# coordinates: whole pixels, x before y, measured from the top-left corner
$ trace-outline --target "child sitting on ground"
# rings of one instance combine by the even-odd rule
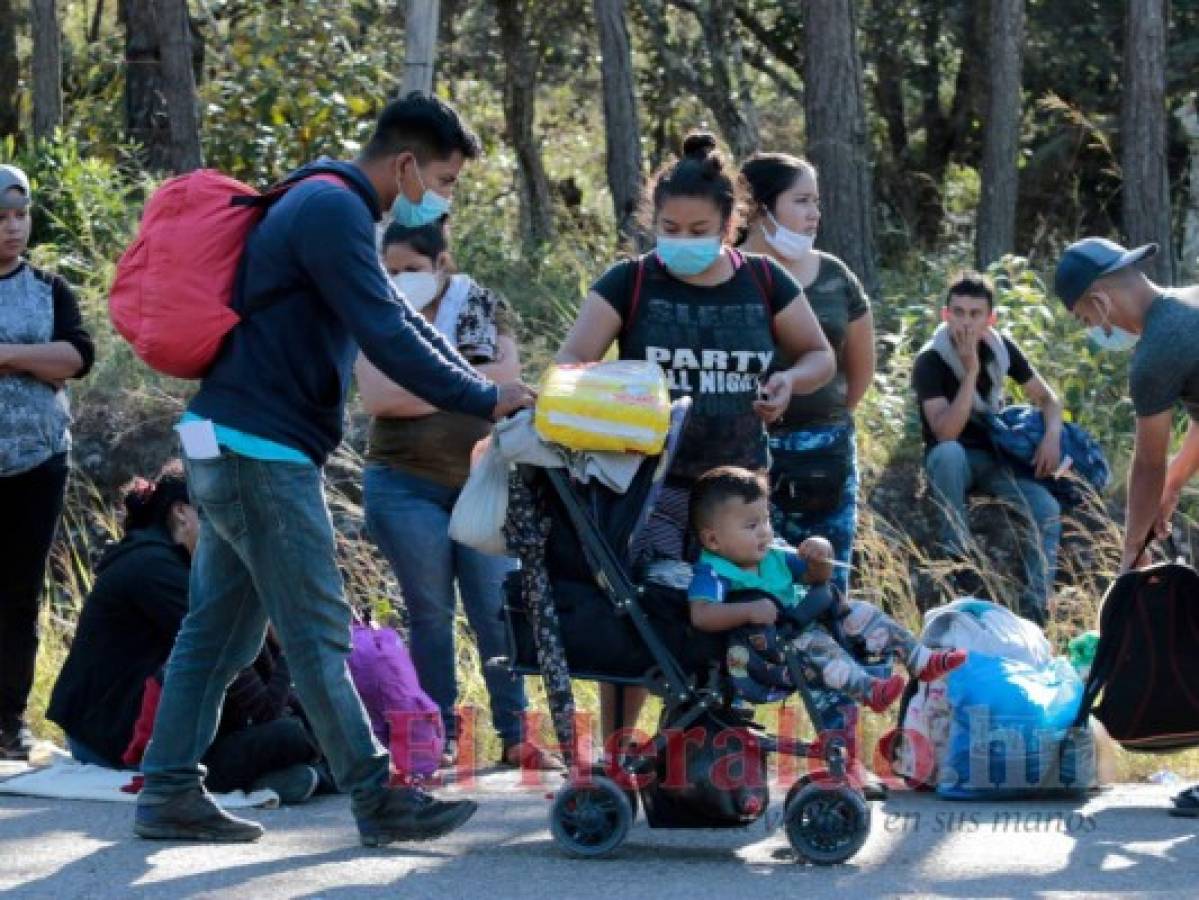
[[[877,679],[865,671],[834,637],[835,630],[864,643],[868,653],[896,653],[914,677],[925,683],[938,679],[965,663],[968,654],[959,650],[932,650],[875,606],[861,601],[847,601],[828,584],[832,571],[833,548],[825,538],[811,537],[795,549],[774,541],[768,506],[768,490],[764,477],[737,467],[720,467],[703,474],[693,487],[690,503],[691,524],[703,547],[688,593],[692,625],[706,632],[725,632],[748,626],[765,627],[749,643],[766,658],[786,663],[772,626],[790,623],[799,636],[790,639],[790,645],[828,688],[838,690],[880,713],[900,697],[906,682],[899,674]],[[748,670],[780,686],[795,687],[789,666],[784,664]],[[730,669],[735,675],[745,673],[747,645],[730,641]],[[759,599],[727,603],[733,593],[758,593]]]

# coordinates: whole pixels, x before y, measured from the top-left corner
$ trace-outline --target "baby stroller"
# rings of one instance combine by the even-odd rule
[[[506,540],[522,563],[507,583],[505,613],[510,643],[510,667],[518,673],[542,675],[556,734],[571,774],[554,799],[549,819],[555,842],[571,856],[602,857],[622,845],[640,802],[650,828],[744,827],[758,820],[767,809],[766,753],[821,760],[788,790],[781,821],[797,857],[819,865],[845,862],[860,849],[869,834],[871,815],[863,796],[845,777],[849,760],[844,738],[825,733],[813,744],[765,733],[735,702],[724,660],[726,636],[695,631],[690,625],[685,586],[633,578],[629,549],[647,520],[676,449],[689,406],[686,398],[674,404],[669,436],[662,455],[645,459],[624,495],[592,484],[575,483],[564,470],[518,466],[511,478]],[[663,709],[656,735],[624,753],[616,753],[602,773],[591,769],[579,750],[571,678],[644,687],[662,699]],[[819,723],[810,692],[802,684],[798,691],[810,721]]]

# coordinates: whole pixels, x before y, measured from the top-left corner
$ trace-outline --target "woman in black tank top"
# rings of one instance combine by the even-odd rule
[[[600,361],[615,342],[621,358],[654,361],[663,367],[674,397],[690,395],[693,408],[674,467],[635,552],[643,559],[683,557],[689,492],[693,480],[712,467],[730,463],[764,471],[768,464],[766,427],[785,413],[793,395],[817,391],[835,372],[834,356],[799,285],[784,269],[765,257],[742,254],[727,246],[736,226],[737,184],[726,170],[711,133],[693,133],[684,141],[682,157],[656,173],[647,192],[652,199],[649,220],[657,245],[653,253],[612,266],[592,287],[556,360],[562,364]],[[605,684],[601,693],[604,735],[611,733],[614,695]],[[624,722],[635,723],[645,692],[629,690]],[[795,361],[789,367],[771,372],[776,355]]]

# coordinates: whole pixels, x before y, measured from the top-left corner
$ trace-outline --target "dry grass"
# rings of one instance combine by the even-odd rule
[[[43,718],[52,685],[63,662],[79,610],[92,582],[92,566],[106,542],[120,534],[120,521],[111,502],[78,475],[73,480],[65,514],[63,536],[54,549],[48,592],[51,599],[44,609],[42,646],[31,704],[31,721],[37,734],[61,740],[60,732]],[[949,593],[949,567],[908,534],[864,506],[859,533],[856,590],[859,596],[882,607],[913,631],[919,631],[926,601],[911,573],[923,572],[926,580]],[[378,622],[404,627],[403,602],[390,567],[361,531],[362,513],[358,492],[362,461],[351,451],[342,451],[330,466],[329,504],[338,527],[338,553],[351,602]],[[1065,524],[1066,533],[1083,529],[1096,553],[1088,567],[1066,573],[1073,585],[1056,596],[1048,634],[1055,648],[1063,652],[1068,638],[1095,625],[1101,588],[1113,575],[1118,562],[1119,530],[1111,523],[1098,530],[1075,520]],[[476,758],[483,762],[498,759],[500,745],[489,725],[488,702],[479,655],[464,616],[456,617],[460,703],[478,709]],[[1199,752],[1194,751],[1167,757],[1119,753],[1120,778],[1137,781],[1164,767],[1188,776],[1199,774]],[[989,567],[983,548],[973,547],[973,554],[990,596],[1014,604],[1017,584]],[[869,753],[893,719],[865,712],[862,725],[862,752]],[[575,686],[579,709],[597,714],[597,690],[589,683]],[[533,709],[546,712],[544,691],[538,678],[525,680]],[[643,731],[652,732],[661,707],[651,701],[638,723]],[[781,704],[761,709],[759,719],[774,727]],[[801,713],[798,717],[804,736],[811,737],[811,728]]]

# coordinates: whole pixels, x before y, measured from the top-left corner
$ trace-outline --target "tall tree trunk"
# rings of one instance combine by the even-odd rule
[[[708,48],[711,83],[707,101],[716,116],[737,159],[742,159],[759,149],[761,141],[757,111],[744,76],[742,44],[735,22],[736,0],[707,0],[707,14],[701,17],[700,24]]]
[[[95,0],[94,11],[90,23],[87,35],[87,39],[89,43],[94,43],[98,41],[102,25],[105,0]]]
[[[962,6],[960,27],[954,27],[960,46],[960,59],[949,112],[944,109],[941,98],[946,38],[944,25],[953,26],[943,0],[920,0],[919,11],[922,22],[920,36],[924,60],[917,69],[914,83],[921,100],[919,123],[925,134],[922,154],[899,168],[908,202],[903,206],[914,218],[913,223],[917,238],[924,247],[933,248],[939,243],[944,216],[942,189],[949,161],[960,153],[967,140],[975,114],[980,112],[977,99],[988,76],[980,61],[986,39],[981,30],[986,23],[978,10],[985,4],[968,2]]]
[[[33,123],[33,132],[35,139],[49,139],[62,122],[63,97],[61,84],[62,74],[61,41],[55,0],[31,0],[31,26],[33,45],[32,65]]]
[[[887,142],[892,156],[897,164],[908,159],[909,143],[904,93],[905,69],[902,52],[903,44],[903,23],[887,9],[873,18],[873,39],[876,74],[873,87],[876,106],[886,126]]]
[[[806,6],[805,35],[805,111],[808,155],[819,171],[824,209],[819,241],[822,247],[842,258],[872,291],[877,288],[873,220],[871,171],[865,117],[861,65],[857,48],[854,0],[824,0]]]
[[[155,18],[161,65],[162,86],[167,116],[168,146],[168,164],[171,171],[177,174],[195,170],[203,165],[200,141],[198,111],[193,66],[189,23],[186,0],[157,0]]]
[[[637,97],[623,0],[593,0],[602,58],[601,67],[603,81],[607,176],[619,233],[627,238],[636,236],[636,214],[641,194],[643,177]]]
[[[1193,96],[1175,111],[1188,145],[1188,180],[1179,273],[1180,280],[1193,281],[1199,278],[1199,101]]]
[[[147,168],[159,172],[171,169],[170,130],[166,107],[154,0],[121,0],[120,10],[126,33],[125,91],[125,112],[126,132],[129,140],[142,147],[142,161]]]
[[[708,107],[736,157],[740,159],[755,151],[761,145],[757,112],[743,75],[741,39],[736,27],[736,4],[731,0],[640,0],[640,5],[648,22],[649,35],[669,81],[694,94]],[[704,41],[699,46],[671,40],[667,4],[691,13],[699,26]]]
[[[19,76],[16,39],[17,19],[12,0],[0,0],[0,86],[0,126],[0,137],[8,135],[17,135],[19,127],[18,93],[17,88]]]
[[[983,157],[980,176],[982,192],[977,224],[976,261],[980,269],[1014,250],[1018,183],[1018,157],[1022,118],[1021,89],[1025,16],[1023,0],[990,0],[990,38],[988,46],[989,93],[985,120]]]
[[[1165,100],[1166,64],[1167,0],[1129,0],[1126,13],[1125,49],[1125,71],[1121,119],[1123,223],[1128,240],[1133,244],[1156,242],[1161,251],[1145,264],[1146,271],[1160,283],[1171,284],[1174,276],[1169,188],[1166,151],[1167,115]]]
[[[439,16],[439,0],[407,0],[407,9],[405,21],[406,38],[405,65],[400,96],[404,97],[413,92],[429,95],[433,92],[434,71],[437,43]]]
[[[548,241],[554,236],[553,205],[548,181],[534,127],[538,76],[537,46],[532,39],[528,21],[528,0],[497,0],[496,5],[501,47],[505,62],[504,87],[504,105],[507,136],[516,153],[521,197],[521,229],[525,241],[535,246]]]

